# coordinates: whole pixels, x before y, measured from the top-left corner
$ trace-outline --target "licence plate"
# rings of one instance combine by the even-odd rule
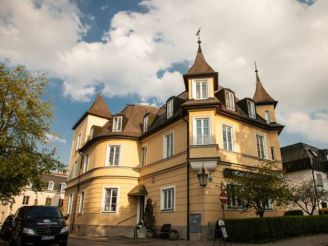
[[[55,236],[42,236],[41,240],[51,240],[55,239]]]

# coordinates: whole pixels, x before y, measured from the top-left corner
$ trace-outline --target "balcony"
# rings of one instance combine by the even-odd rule
[[[215,136],[193,136],[191,137],[190,150],[190,158],[214,158],[218,157],[218,146],[215,141]]]
[[[198,136],[192,136],[191,139],[191,145],[208,145],[215,144],[215,140],[214,136],[210,136],[200,135]]]

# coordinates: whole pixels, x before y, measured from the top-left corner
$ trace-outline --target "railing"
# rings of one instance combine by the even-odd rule
[[[192,142],[191,140],[192,145],[205,145],[214,144],[215,142],[214,140],[214,136],[210,136],[200,135],[198,136],[192,136]]]

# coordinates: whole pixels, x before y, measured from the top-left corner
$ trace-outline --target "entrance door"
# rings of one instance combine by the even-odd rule
[[[145,196],[139,196],[138,199],[137,214],[137,222],[138,224],[142,222],[143,222],[144,213],[145,205]]]

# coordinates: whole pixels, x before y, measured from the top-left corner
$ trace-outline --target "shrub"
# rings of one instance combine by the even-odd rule
[[[285,238],[306,234],[327,233],[328,231],[328,216],[284,216],[280,217],[251,218],[243,219],[225,219],[226,229],[229,237],[228,240],[231,241],[240,242],[257,243],[273,241]]]
[[[302,210],[288,210],[290,211],[286,211],[284,214],[284,216],[299,216],[304,215]]]

